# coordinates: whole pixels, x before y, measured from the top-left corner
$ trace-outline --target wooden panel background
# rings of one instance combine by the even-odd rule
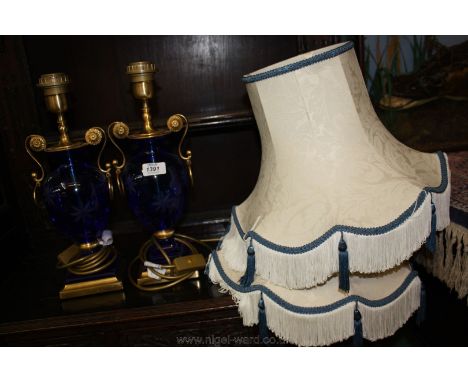
[[[152,103],[155,116],[164,116],[179,112],[189,115],[214,115],[249,109],[249,102],[241,80],[242,75],[269,64],[297,54],[298,49],[296,36],[109,36],[84,37],[80,36],[38,37],[25,37],[25,47],[30,67],[31,77],[34,81],[43,73],[62,71],[70,75],[73,82],[72,104],[74,113],[68,117],[75,128],[82,129],[95,124],[106,124],[114,120],[136,121],[140,119],[139,106],[131,96],[129,82],[125,70],[128,62],[146,60],[155,62],[157,66],[155,99]],[[42,106],[39,113],[41,124],[56,126]],[[41,97],[40,91],[35,91],[36,97]]]

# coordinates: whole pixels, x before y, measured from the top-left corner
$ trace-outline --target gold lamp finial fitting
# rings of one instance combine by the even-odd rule
[[[47,109],[57,115],[57,121],[60,137],[58,147],[65,147],[70,146],[71,142],[68,136],[65,120],[63,114],[68,108],[68,103],[66,95],[68,92],[70,81],[69,77],[63,73],[51,73],[42,75],[39,79],[37,86],[43,89],[44,97]]]
[[[144,125],[144,133],[150,135],[154,134],[155,131],[152,125],[152,119],[150,109],[147,101],[153,97],[154,88],[153,81],[154,73],[156,72],[156,68],[155,64],[148,61],[141,61],[135,62],[129,64],[126,71],[130,78],[130,81],[132,85],[132,91],[135,98],[143,101],[142,114]]]

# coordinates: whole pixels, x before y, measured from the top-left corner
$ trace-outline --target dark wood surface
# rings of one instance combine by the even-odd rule
[[[43,345],[66,346],[152,346],[199,345],[203,341],[210,346],[208,338],[220,337],[228,334],[232,336],[256,336],[255,331],[243,328],[240,318],[235,314],[237,310],[229,296],[205,301],[188,301],[164,305],[126,309],[118,309],[93,313],[85,313],[54,317],[18,322],[13,325],[0,325],[0,345],[28,346]]]
[[[23,260],[21,265],[1,281],[0,297],[3,302],[0,318],[0,344],[21,346],[48,345],[78,345],[82,346],[97,345],[177,345],[178,341],[203,340],[214,341],[223,334],[234,336],[255,336],[255,331],[243,327],[237,312],[237,308],[230,297],[219,293],[218,288],[210,283],[205,276],[157,293],[142,292],[131,286],[128,281],[126,269],[131,259],[136,255],[139,245],[148,237],[144,232],[117,235],[115,242],[120,257],[119,278],[124,281],[125,291],[85,297],[62,301],[57,296],[63,284],[64,274],[55,269],[55,255],[64,248],[50,248],[47,256],[32,256]],[[209,224],[200,224],[195,228],[200,238],[209,235],[219,235],[225,229],[227,222],[218,220]],[[186,226],[184,232],[193,234],[194,226]]]

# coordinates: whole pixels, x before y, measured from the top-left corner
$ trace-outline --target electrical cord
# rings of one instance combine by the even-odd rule
[[[138,289],[144,291],[158,291],[169,288],[182,282],[192,277],[195,271],[190,271],[179,274],[175,274],[175,266],[173,265],[171,260],[156,238],[153,235],[152,238],[143,244],[138,254],[130,263],[128,269],[128,278],[132,285]],[[169,281],[163,285],[149,286],[139,285],[132,276],[132,272],[133,268],[139,259],[144,264],[147,260],[148,250],[153,244],[164,258],[167,263],[166,265],[160,265],[159,268],[153,267],[147,267],[162,280]],[[204,247],[211,251],[211,247],[202,240],[199,240],[189,236],[181,234],[175,234],[174,237],[175,241],[180,243],[187,247],[193,253],[197,253],[196,248],[189,242],[192,242]],[[170,274],[168,275],[162,272],[163,269],[168,271]]]
[[[71,273],[77,275],[88,275],[93,274],[105,269],[113,263],[117,255],[113,248],[108,246],[105,246],[95,253],[84,256],[79,257],[70,261],[66,264],[59,261],[56,267],[59,269],[66,269]],[[80,254],[76,255],[79,256]]]

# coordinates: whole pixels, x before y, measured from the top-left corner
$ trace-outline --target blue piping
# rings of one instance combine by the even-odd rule
[[[243,287],[229,278],[221,265],[217,252],[213,250],[211,258],[224,281],[229,287],[238,292],[247,293],[255,291],[259,291],[268,296],[273,301],[280,306],[292,312],[302,314],[318,314],[330,312],[351,302],[358,302],[370,307],[380,307],[386,305],[395,300],[405,291],[410,284],[417,276],[417,272],[412,270],[400,286],[392,293],[383,299],[377,300],[369,300],[360,296],[354,295],[349,295],[341,300],[340,300],[328,305],[319,307],[303,307],[291,304],[284,300],[268,288],[263,285],[252,285],[248,287]]]
[[[244,76],[241,80],[245,83],[250,83],[259,81],[263,80],[297,70],[332,58],[342,54],[347,51],[353,48],[354,45],[353,42],[346,42],[346,43],[338,47],[328,51],[321,53],[315,55],[306,59],[279,67],[274,69],[257,74]]]
[[[380,235],[388,232],[396,228],[402,224],[418,210],[425,200],[429,193],[441,193],[446,190],[448,183],[447,163],[444,154],[440,150],[437,154],[439,158],[441,169],[441,184],[436,187],[425,187],[420,193],[416,201],[404,211],[401,215],[391,222],[385,225],[378,227],[364,228],[342,225],[336,225],[319,237],[311,242],[301,246],[295,247],[290,247],[276,244],[264,238],[253,231],[249,231],[247,235],[262,245],[275,251],[293,255],[303,253],[311,250],[321,245],[336,232],[346,232],[364,236]],[[235,207],[232,207],[232,217],[239,234],[242,239],[246,235],[241,226],[237,216]]]

